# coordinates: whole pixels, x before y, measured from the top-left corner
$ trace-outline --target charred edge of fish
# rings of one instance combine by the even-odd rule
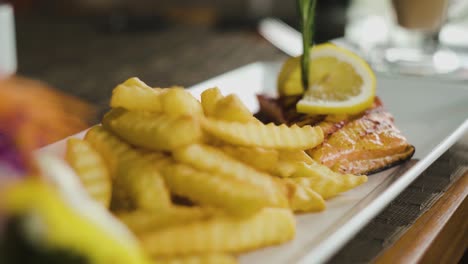
[[[415,147],[412,145],[410,145],[405,151],[409,149],[411,149],[409,155],[405,156],[390,163],[384,166],[377,168],[373,170],[372,169],[368,171],[363,173],[364,174],[369,175],[367,176],[383,171],[401,164],[411,159],[413,156],[415,152]]]

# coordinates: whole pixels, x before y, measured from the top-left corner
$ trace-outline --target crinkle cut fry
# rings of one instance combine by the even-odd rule
[[[217,252],[227,252],[232,253],[243,252],[257,248],[282,243],[291,240],[295,234],[295,219],[290,209],[266,208],[249,217],[240,218],[226,217],[220,217],[201,222],[195,222],[191,224],[171,227],[166,229],[150,233],[146,233],[139,236],[142,247],[152,256],[165,256],[189,254],[197,254]]]
[[[118,85],[112,92],[111,105],[112,108],[117,108],[121,107],[128,110],[145,111],[160,113],[176,116],[183,115],[193,115],[200,116],[204,113],[200,102],[193,97],[190,93],[181,87],[162,88],[152,88],[147,85],[134,76],[123,83]]]
[[[253,147],[260,147],[290,150],[303,150],[315,147],[323,141],[323,131],[318,127],[305,126],[301,127],[294,125],[290,127],[283,125],[277,126],[271,123],[266,125],[257,122],[243,123],[222,121],[209,118],[203,118],[201,123],[203,130],[213,137],[233,145]]]
[[[241,161],[254,168],[261,171],[272,172],[272,168],[278,163],[279,159],[279,152],[274,149],[269,149],[257,147],[242,147],[224,144],[217,147],[220,149],[226,154],[236,159]]]
[[[117,213],[117,217],[131,230],[135,233],[140,234],[157,230],[171,226],[185,224],[192,222],[206,220],[220,213],[216,209],[207,207],[193,206],[175,206],[175,205],[165,210],[155,211],[139,210],[128,212],[121,212]]]
[[[197,120],[194,116],[185,115],[181,116],[172,116],[165,114],[160,114],[141,111],[129,111],[122,108],[116,108],[108,112],[103,119],[103,126],[119,136],[131,144],[142,148],[159,151],[169,151],[182,146],[202,141],[202,132],[199,124]]]
[[[298,167],[291,180],[296,182],[301,185],[310,187],[326,199],[333,197],[343,192],[347,191],[367,182],[367,176],[365,175],[342,174],[334,171],[324,165],[318,163],[308,164],[302,163]]]
[[[80,179],[81,182],[85,189],[91,197],[100,203],[105,207],[108,208],[110,204],[112,184],[108,168],[102,156],[96,151],[93,148],[88,142],[81,139],[72,138],[67,141],[66,159],[69,164],[74,170]]]
[[[288,192],[289,202],[290,208],[295,212],[312,212],[325,210],[326,206],[325,202],[322,196],[316,192],[308,186],[300,184],[288,178],[284,179],[279,179],[286,184]]]
[[[224,153],[220,150],[211,146],[199,144],[194,144],[186,147],[180,148],[174,151],[173,155],[176,160],[190,165],[191,166],[202,171],[211,172],[227,179],[234,181],[242,182],[246,185],[251,185],[256,187],[258,193],[262,193],[265,198],[268,202],[268,206],[275,207],[287,207],[287,200],[281,189],[277,182],[275,182],[271,176],[256,170]]]
[[[121,107],[132,110],[146,110],[156,112],[162,112],[162,106],[159,100],[159,96],[163,90],[156,88],[152,88],[146,84],[136,77],[132,77],[117,86],[113,89],[110,104],[111,108],[116,108]]]
[[[85,140],[91,144],[97,152],[101,154],[105,161],[110,171],[112,179],[114,178],[116,173],[118,164],[121,157],[123,153],[134,153],[135,157],[137,156],[135,149],[125,142],[120,139],[115,135],[101,126],[97,125],[88,130],[85,136]]]
[[[163,153],[150,152],[145,152],[135,149],[101,126],[95,126],[88,131],[85,137],[86,141],[90,142],[97,152],[101,154],[108,166],[113,180],[113,186],[112,207],[115,209],[130,209],[134,207],[151,210],[157,210],[170,206],[170,195],[158,170],[156,161],[162,161],[168,159]]]
[[[125,159],[120,162],[118,172],[114,182],[114,189],[123,191],[122,193],[116,192],[112,200],[113,209],[131,209],[133,206],[139,209],[157,212],[171,207],[172,204],[168,188],[167,188],[163,178],[154,164],[143,159]],[[127,199],[129,199],[130,205],[129,207]]]
[[[166,257],[154,258],[154,264],[234,264],[238,263],[235,257],[231,255],[220,253],[206,253],[208,254],[192,255],[180,256]]]
[[[226,178],[217,174],[198,170],[190,166],[183,164],[172,163],[166,166],[162,169],[162,174],[168,187],[174,194],[188,198],[192,201],[207,206],[211,206],[223,209],[230,214],[245,215],[250,215],[255,212],[268,205],[268,201],[262,192],[258,192],[258,188],[244,182],[239,181]]]

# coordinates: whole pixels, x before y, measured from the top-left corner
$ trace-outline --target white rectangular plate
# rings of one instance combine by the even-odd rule
[[[394,115],[396,124],[407,138],[416,148],[414,159],[420,160],[414,166],[404,165],[370,176],[367,183],[353,190],[327,201],[327,208],[325,212],[297,215],[297,233],[294,240],[283,245],[262,249],[240,256],[240,263],[321,263],[328,259],[385,207],[431,164],[435,160],[462,136],[468,129],[468,87],[462,84],[427,81],[416,78],[391,78],[378,76],[378,95],[383,101],[386,108]],[[217,85],[224,94],[236,93],[253,113],[259,109],[255,95],[259,93],[275,94],[276,78],[280,63],[258,62],[240,68],[191,87],[191,92],[198,97],[203,90]],[[62,156],[64,151],[64,140],[40,150]]]

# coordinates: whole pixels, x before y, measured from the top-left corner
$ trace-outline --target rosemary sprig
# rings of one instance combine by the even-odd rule
[[[297,0],[298,5],[298,9],[300,13],[300,27],[302,35],[303,43],[303,54],[301,58],[301,64],[302,82],[304,90],[307,90],[309,84],[308,80],[309,70],[309,63],[310,59],[309,52],[311,44],[313,40],[314,34],[314,22],[315,12],[316,0]]]

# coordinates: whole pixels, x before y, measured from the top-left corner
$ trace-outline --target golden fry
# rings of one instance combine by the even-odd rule
[[[169,226],[185,224],[196,221],[206,220],[214,216],[216,212],[216,210],[212,208],[193,206],[195,207],[177,206],[173,206],[167,209],[155,212],[156,211],[148,211],[140,210],[129,212],[122,212],[117,214],[117,217],[131,230],[135,233],[140,234],[150,231],[154,231],[160,229],[165,228]]]
[[[228,155],[249,165],[256,169],[269,172],[272,171],[272,168],[275,167],[279,160],[279,152],[274,149],[269,149],[257,147],[243,147],[228,145],[222,145],[217,147]]]
[[[283,178],[287,178],[293,176],[294,173],[296,172],[297,168],[298,165],[294,163],[282,161],[279,161],[273,168],[272,166],[272,171],[271,171],[273,175],[278,176]]]
[[[290,207],[294,212],[304,212],[321,211],[326,208],[325,202],[321,195],[316,192],[311,188],[307,186],[299,184],[291,179],[282,179],[283,182],[285,182],[288,188]]]
[[[168,151],[182,146],[201,141],[202,137],[202,133],[199,125],[196,119],[191,116],[180,116],[176,117],[163,114],[156,114],[139,111],[129,111],[121,108],[113,109],[104,116],[103,121],[104,127],[115,133],[133,145],[153,150],[162,150]]]
[[[228,121],[236,122],[245,123],[253,121],[258,121],[241,101],[237,95],[232,94],[222,98],[218,100],[215,106],[214,111],[210,117],[213,117],[217,119]]]
[[[195,98],[186,90],[180,87],[165,88],[160,95],[160,99],[162,107],[162,112],[169,115],[174,116],[186,115],[203,116],[203,111],[202,106],[199,101]]]
[[[266,208],[255,214],[249,217],[240,218],[236,218],[225,216],[216,217],[210,220],[197,222],[185,225],[174,226],[157,231],[143,234],[139,236],[142,245],[146,252],[153,256],[169,256],[183,254],[198,254],[218,252],[223,252],[236,253],[281,243],[292,239],[295,234],[295,220],[293,215],[289,209]]]
[[[75,138],[70,138],[67,143],[66,156],[66,160],[75,171],[89,195],[97,201],[107,208],[109,207],[111,195],[111,183],[110,174],[104,160],[92,147],[89,143],[83,140]]]
[[[169,208],[171,205],[171,201],[169,192],[162,177],[151,161],[149,162],[141,158],[137,158],[135,159],[121,159],[118,167],[118,171],[114,183],[115,196],[113,196],[112,205],[113,209],[128,209],[134,207],[144,210],[155,212]]]
[[[234,264],[238,263],[235,257],[227,254],[217,253],[207,253],[209,254],[181,256],[167,257],[154,258],[154,264]]]
[[[202,171],[207,171],[233,181],[246,185],[250,185],[255,188],[257,193],[261,193],[267,201],[267,205],[273,207],[283,207],[287,206],[287,200],[277,183],[267,174],[258,171],[248,166],[241,162],[234,159],[220,150],[210,146],[198,144],[194,144],[182,148],[176,149],[173,153],[174,158],[178,161],[188,164]]]
[[[84,139],[89,142],[104,159],[108,165],[113,181],[113,186],[112,205],[113,209],[129,209],[135,207],[150,210],[158,210],[162,208],[167,208],[170,204],[170,197],[162,178],[157,169],[158,161],[167,159],[165,155],[161,153],[151,152],[145,152],[135,149],[101,126],[95,126],[88,131]]]
[[[213,116],[215,111],[215,108],[217,103],[223,96],[220,91],[219,88],[215,87],[206,90],[202,92],[201,97],[201,102],[205,116]]]
[[[202,205],[216,207],[224,209],[228,212],[234,214],[245,215],[252,214],[268,204],[268,200],[264,197],[262,192],[258,192],[258,188],[247,183],[232,180],[215,173],[200,171],[184,164],[171,164],[162,170],[163,176],[169,188],[174,194],[189,198],[189,199]]]
[[[151,88],[136,77],[129,79],[115,88],[112,93],[111,104],[110,104],[112,108],[124,108],[128,110],[142,110],[152,112],[163,113],[174,116],[183,115],[193,115],[200,116],[204,113],[202,107],[199,101],[195,99],[192,95],[181,87],[174,87],[162,89],[160,88]]]
[[[301,150],[297,151],[280,151],[279,154],[279,158],[281,161],[290,162],[303,162],[307,164],[311,164],[315,162],[314,161],[305,151]]]
[[[110,105],[112,108],[116,108],[120,107],[131,110],[145,110],[155,112],[162,112],[162,105],[159,99],[160,94],[162,93],[163,89],[153,89],[137,78],[133,77],[120,84],[112,91],[112,95]]]
[[[308,186],[321,195],[325,199],[333,197],[343,192],[347,191],[367,182],[367,176],[364,175],[358,176],[350,174],[343,174],[335,172],[323,165],[317,163],[309,164],[302,163],[297,169],[291,180],[294,181],[303,186]]]
[[[115,172],[119,164],[120,160],[128,160],[143,159],[153,163],[156,161],[167,157],[166,155],[160,152],[137,150],[108,130],[101,126],[97,125],[88,130],[85,136],[85,141],[89,142],[96,151],[101,155],[111,171]],[[111,173],[111,175],[115,175],[115,173]]]
[[[237,95],[231,94],[227,96],[223,96],[217,87],[216,87],[205,90],[201,95],[201,101],[205,115],[205,116],[210,117],[221,120],[229,121],[238,122],[244,123],[254,121],[258,121],[252,114],[248,109],[242,102]]]
[[[124,142],[115,135],[103,127],[98,125],[93,127],[86,133],[85,137],[85,141],[89,142],[96,151],[102,156],[108,167],[110,172],[111,177],[114,178],[116,173],[118,164],[121,157],[123,155],[135,157],[137,156],[137,152],[128,144]]]
[[[323,131],[318,127],[305,126],[301,127],[294,125],[290,127],[283,125],[277,126],[273,124],[264,125],[258,122],[243,123],[231,122],[205,118],[202,123],[202,128],[208,133],[214,137],[233,145],[270,148],[278,149],[297,150],[313,148],[323,141]]]
[[[85,134],[85,141],[89,142],[93,147],[104,159],[112,171],[116,171],[119,164],[120,160],[130,160],[141,159],[154,163],[157,161],[167,157],[166,155],[160,152],[142,150],[133,148],[133,147],[103,127],[101,126],[94,126]]]
[[[302,150],[290,151],[283,151],[285,150],[279,152],[279,159],[278,163],[271,167],[271,173],[277,176],[285,178],[286,177],[292,177],[297,170],[298,167],[303,163],[310,164],[314,163],[313,159]]]

